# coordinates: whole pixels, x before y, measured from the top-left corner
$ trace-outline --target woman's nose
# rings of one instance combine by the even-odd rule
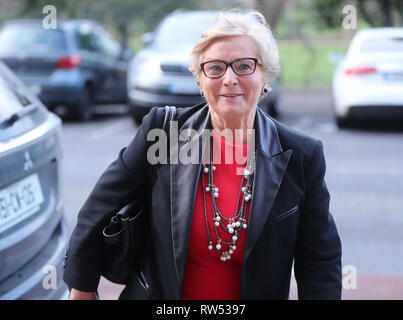
[[[228,67],[224,75],[223,76],[223,84],[226,85],[232,85],[237,84],[238,80],[238,77],[234,72],[231,67]]]

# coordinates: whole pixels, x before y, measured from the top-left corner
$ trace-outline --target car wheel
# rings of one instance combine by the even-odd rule
[[[84,122],[88,121],[92,119],[93,111],[93,104],[92,99],[91,90],[89,86],[86,86],[83,90],[79,98],[79,100],[74,109],[74,118],[79,121]]]

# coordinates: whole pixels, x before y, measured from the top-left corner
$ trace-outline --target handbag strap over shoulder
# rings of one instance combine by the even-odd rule
[[[112,244],[117,243],[122,240],[123,235],[122,220],[128,221],[129,219],[135,219],[139,214],[140,210],[137,206],[137,201],[133,201],[121,209],[118,213],[113,216],[109,225],[103,229],[103,234],[105,238],[107,243]],[[167,133],[169,138],[169,131],[171,120],[172,122],[174,118],[176,113],[176,107],[172,106],[165,106],[165,116],[163,125],[162,129]],[[149,181],[154,181],[155,176],[158,165],[152,165],[150,172]],[[133,218],[133,212],[137,213]]]
[[[176,113],[176,107],[174,106],[165,106],[165,111],[166,109],[164,122],[163,126],[163,130],[169,134],[169,127],[172,120],[173,122],[174,117]]]
[[[167,134],[168,139],[170,135],[169,129],[170,131],[170,125],[174,118],[176,113],[176,107],[174,106],[165,106],[165,116],[163,126],[162,128]],[[150,180],[148,181],[154,181],[154,178],[156,174],[156,172],[159,166],[159,164],[154,164],[151,169],[150,172]],[[168,152],[167,154],[169,160],[169,147],[170,143],[167,139],[167,144]]]

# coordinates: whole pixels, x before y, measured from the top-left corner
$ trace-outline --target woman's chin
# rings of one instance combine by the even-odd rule
[[[248,116],[250,112],[249,108],[247,108],[244,106],[236,104],[227,104],[219,108],[219,115],[226,118],[233,118],[246,117]]]

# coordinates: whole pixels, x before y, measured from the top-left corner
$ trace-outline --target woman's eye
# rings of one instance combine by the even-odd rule
[[[250,70],[251,68],[251,66],[247,64],[241,64],[239,67],[240,70]]]
[[[209,67],[210,72],[211,71],[217,71],[215,72],[220,71],[221,71],[223,70],[221,66],[219,65],[213,65]]]

